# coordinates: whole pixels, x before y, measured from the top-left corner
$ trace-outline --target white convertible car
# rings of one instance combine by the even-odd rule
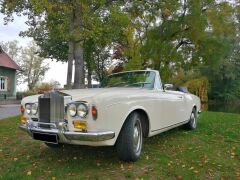
[[[200,110],[200,100],[197,96],[187,93],[167,90],[163,88],[160,77],[159,72],[152,70],[139,70],[117,73],[109,76],[101,83],[101,88],[91,89],[85,89],[67,90],[56,92],[51,92],[40,95],[30,96],[23,99],[21,103],[21,109],[22,115],[20,128],[27,132],[33,139],[43,141],[50,147],[58,147],[64,143],[69,144],[96,146],[112,146],[116,145],[117,153],[120,159],[126,161],[136,161],[140,156],[142,149],[144,137],[150,137],[165,131],[184,124],[188,129],[195,129],[197,125],[197,117]]]

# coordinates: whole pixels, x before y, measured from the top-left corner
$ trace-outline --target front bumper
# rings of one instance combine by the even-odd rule
[[[96,131],[82,132],[68,131],[67,128],[67,124],[63,122],[56,123],[43,123],[32,121],[31,119],[29,120],[28,120],[26,124],[22,125],[19,126],[19,128],[27,132],[32,138],[34,133],[39,133],[57,135],[58,137],[58,141],[62,143],[72,143],[70,142],[74,140],[83,141],[89,141],[96,142],[103,141],[107,140],[112,139],[115,137],[115,133],[112,131]],[[43,125],[48,125],[51,127],[49,128],[42,128],[40,127],[41,123]]]

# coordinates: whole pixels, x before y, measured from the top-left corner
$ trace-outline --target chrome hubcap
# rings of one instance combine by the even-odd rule
[[[193,127],[195,128],[196,126],[196,121],[195,114],[196,113],[192,112],[191,117],[191,122]]]
[[[139,152],[141,149],[141,144],[142,138],[141,129],[140,125],[141,126],[139,122],[137,122],[134,127],[134,135],[133,133],[134,146],[135,152]]]

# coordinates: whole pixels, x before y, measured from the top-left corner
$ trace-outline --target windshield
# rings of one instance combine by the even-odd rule
[[[115,74],[109,76],[104,79],[101,84],[101,87],[105,88],[108,87],[136,87],[149,89],[153,89],[154,87],[155,76],[155,72],[151,71],[134,71],[130,72],[127,72]]]

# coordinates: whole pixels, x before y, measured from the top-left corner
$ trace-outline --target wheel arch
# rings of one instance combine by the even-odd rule
[[[148,137],[149,135],[151,125],[150,122],[149,116],[145,109],[141,107],[137,107],[133,109],[127,114],[127,115],[124,120],[124,122],[121,128],[120,132],[121,134],[121,131],[127,121],[129,116],[133,113],[135,112],[140,114],[141,118],[141,123],[143,131],[143,137]]]

